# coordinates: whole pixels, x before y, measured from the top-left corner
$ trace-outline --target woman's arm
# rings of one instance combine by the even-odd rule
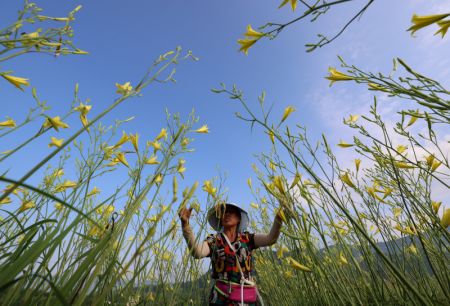
[[[274,222],[270,231],[269,234],[265,234],[257,233],[254,235],[254,239],[255,247],[263,247],[273,245],[277,240],[280,234],[280,231],[282,223],[282,219],[279,214],[277,214],[274,220]]]
[[[189,219],[191,215],[192,209],[184,208],[180,210],[179,215],[181,221],[182,227],[182,232],[192,256],[198,259],[206,257],[210,254],[210,249],[208,244],[205,240],[201,245],[196,244],[194,235],[192,230],[189,224]]]
[[[199,259],[205,257],[207,257],[210,253],[210,249],[208,244],[207,241],[202,241],[204,242],[200,244],[196,244],[194,235],[189,223],[185,224],[182,223],[182,228],[183,236],[185,239],[187,243],[192,256],[195,258]]]

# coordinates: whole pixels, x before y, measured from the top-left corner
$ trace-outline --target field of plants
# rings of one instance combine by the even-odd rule
[[[194,53],[178,47],[156,57],[138,82],[115,83],[116,97],[105,109],[94,109],[90,101],[81,98],[78,84],[74,84],[72,103],[66,103],[66,112],[56,115],[25,76],[6,69],[26,55],[38,61],[41,54],[62,58],[88,57],[89,50],[79,49],[74,42],[74,24],[82,6],[77,6],[65,17],[47,16],[40,3],[25,2],[14,23],[0,26],[0,73],[2,86],[15,86],[18,94],[32,96],[36,106],[22,110],[26,116],[17,121],[2,111],[0,125],[0,305],[205,305],[211,286],[208,260],[197,261],[190,254],[181,232],[178,211],[185,206],[195,209],[191,224],[201,240],[210,229],[206,219],[206,211],[218,202],[227,200],[226,181],[213,172],[210,179],[195,178],[195,183],[185,186],[186,157],[195,153],[195,138],[214,136],[193,111],[186,117],[166,111],[166,126],[153,132],[153,139],[144,139],[137,133],[126,132],[129,119],[112,121],[108,115],[158,86],[174,82],[178,67],[199,60]],[[450,92],[442,83],[410,66],[404,58],[393,58],[391,72],[367,71],[339,57],[339,67],[330,67],[325,77],[330,81],[331,90],[351,83],[368,90],[373,101],[368,114],[350,114],[343,122],[354,134],[334,147],[324,133],[320,140],[310,138],[311,127],[287,120],[297,111],[295,106],[282,107],[280,117],[275,116],[263,90],[256,99],[250,99],[238,85],[221,83],[210,89],[218,99],[230,98],[236,111],[236,121],[245,123],[272,147],[268,152],[257,152],[252,165],[254,177],[247,180],[247,190],[254,200],[244,205],[251,215],[251,232],[268,232],[275,214],[280,210],[284,221],[281,235],[274,247],[257,250],[254,254],[258,286],[266,305],[447,305],[450,298],[450,207],[434,198],[436,190],[449,196],[449,156]],[[255,45],[276,44],[286,29],[333,17],[333,8],[353,0],[319,1],[279,0],[279,10],[289,9],[296,14],[295,19],[258,26],[250,24],[236,46],[242,55],[251,57]],[[422,28],[436,29],[435,41],[445,39],[450,25],[450,12],[438,12],[432,15],[414,15],[405,35],[423,35]],[[318,34],[318,42],[305,45],[307,53],[333,47],[333,41],[352,29],[348,26],[362,17],[375,1],[360,1],[361,6],[331,38]],[[28,151],[35,142],[43,142],[48,154],[19,177],[14,174],[14,156]],[[380,110],[393,100],[402,102],[394,125],[387,124]],[[352,163],[344,163],[335,155],[338,150],[348,152]],[[114,180],[118,187],[107,194],[106,178]],[[20,139],[19,144],[10,147],[11,139]],[[70,136],[62,138],[58,132],[69,131]],[[66,123],[76,117],[78,126]],[[201,193],[206,199],[205,204],[198,201]]]

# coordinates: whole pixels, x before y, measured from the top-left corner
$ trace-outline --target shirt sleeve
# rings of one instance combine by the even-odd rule
[[[199,244],[196,244],[195,238],[192,230],[190,226],[188,225],[183,228],[182,227],[183,236],[185,239],[188,245],[188,247],[193,257],[199,259],[205,257],[210,256],[210,249],[209,244],[206,240]]]
[[[281,225],[282,223],[277,219],[279,218],[275,218],[274,222],[270,231],[268,234],[260,233],[258,233],[254,234],[254,242],[255,248],[269,246],[275,244],[280,234]]]

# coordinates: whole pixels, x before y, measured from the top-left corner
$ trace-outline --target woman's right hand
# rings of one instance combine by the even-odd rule
[[[185,225],[189,224],[189,219],[190,219],[193,208],[192,207],[188,209],[188,208],[185,207],[180,210],[179,215],[181,221],[183,225]]]

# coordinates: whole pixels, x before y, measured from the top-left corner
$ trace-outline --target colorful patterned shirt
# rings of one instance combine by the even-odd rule
[[[223,233],[210,234],[206,239],[210,249],[210,253],[207,257],[211,257],[212,271],[211,278],[215,280],[223,280],[240,283],[241,276],[235,254],[230,248],[223,236]],[[252,251],[256,249],[254,241],[254,234],[247,232],[238,233],[236,240],[231,243],[234,248],[245,278],[249,280],[254,280],[254,260],[252,256]],[[226,297],[219,293],[213,287],[209,299],[210,305],[241,305],[240,302],[236,302],[228,301]],[[255,303],[251,304],[244,304],[247,305],[258,305]]]

